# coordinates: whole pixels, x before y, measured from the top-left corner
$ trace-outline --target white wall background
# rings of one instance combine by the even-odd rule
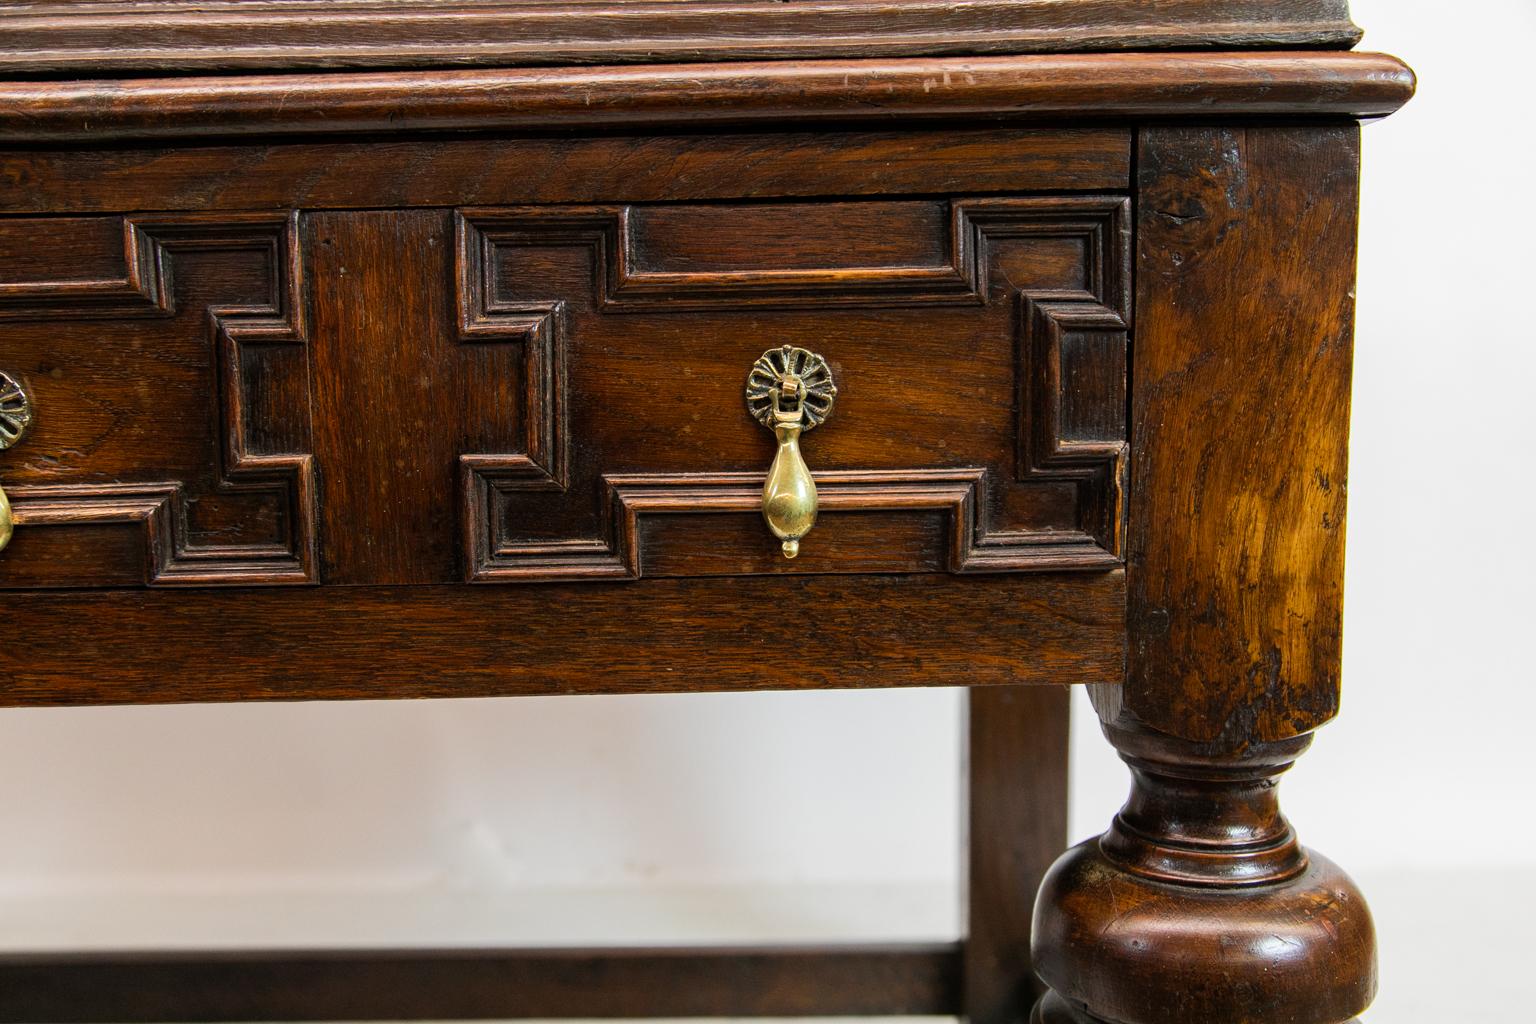
[[[880,693],[0,711],[0,947],[28,948],[137,945],[648,941],[942,936],[956,933],[959,717],[953,693]],[[1536,851],[1526,775],[1536,700],[1531,654],[1536,566],[1527,532],[1536,492],[1530,444],[1536,433],[1536,329],[1529,311],[1533,275],[1528,57],[1536,35],[1533,0],[1479,0],[1447,10],[1427,0],[1356,0],[1368,47],[1403,54],[1421,72],[1422,94],[1402,114],[1366,130],[1343,714],[1287,780],[1285,805],[1306,840],[1350,868],[1368,889],[1383,930],[1385,985],[1376,1020],[1506,1020],[1514,1006],[1515,953],[1465,945],[1535,904]],[[1097,834],[1122,799],[1126,777],[1080,702],[1075,724],[1073,836]]]

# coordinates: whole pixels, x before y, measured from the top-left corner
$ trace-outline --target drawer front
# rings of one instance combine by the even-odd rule
[[[0,557],[0,581],[10,587],[169,584],[301,583],[318,581],[318,478],[313,451],[311,363],[298,217],[293,213],[0,219],[0,317],[0,369],[24,388],[34,420],[25,436],[0,456],[0,481],[12,505],[16,533]]]
[[[1118,565],[1127,329],[1127,199],[1079,195],[871,200],[549,205],[484,208],[105,216],[0,220],[6,346],[0,367],[27,390],[36,423],[0,464],[18,528],[0,563],[4,586],[505,582],[779,573],[1000,572],[1103,568]],[[746,377],[760,354],[789,344],[823,354],[839,388],[833,415],[801,444],[817,485],[821,517],[795,560],[785,560],[760,516],[762,481],[776,443],[744,403]]]

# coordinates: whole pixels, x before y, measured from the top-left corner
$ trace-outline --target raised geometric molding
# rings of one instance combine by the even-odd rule
[[[936,469],[905,472],[847,471],[815,474],[821,512],[874,511],[935,512],[946,515],[950,526],[945,568],[956,573],[1099,568],[1113,568],[1121,563],[1088,535],[1072,532],[1030,533],[987,530],[979,510],[986,507],[987,470],[981,469]],[[722,473],[678,476],[614,475],[602,477],[604,490],[602,537],[534,543],[515,541],[484,552],[469,576],[477,582],[565,579],[637,579],[643,574],[639,532],[641,516],[708,513],[750,513],[762,508],[762,474]]]
[[[545,304],[509,303],[497,299],[494,280],[495,248],[497,240],[461,214],[455,214],[455,250],[456,306],[460,341],[465,344],[523,344],[525,364],[524,451],[505,454],[460,454],[462,546],[467,579],[477,579],[478,568],[495,559],[495,533],[504,496],[522,491],[563,490],[568,486],[565,358],[565,304],[561,300]],[[540,235],[545,244],[557,244],[564,235],[551,223],[551,234]],[[577,229],[583,245],[588,236],[583,228]]]
[[[460,341],[466,344],[523,344],[525,353],[525,433],[523,453],[504,456],[465,456],[465,465],[473,465],[478,474],[503,480],[507,486],[519,489],[563,489],[566,485],[566,459],[565,302],[556,301],[545,304],[511,303],[497,299],[494,279],[496,236],[483,231],[461,214],[455,214],[456,305]],[[540,235],[541,244],[560,244],[562,240],[587,241],[584,230],[573,237],[556,230]]]
[[[1129,327],[1122,314],[1099,303],[1036,301],[1026,294],[1020,296],[1021,324],[1020,420],[1016,472],[1018,479],[1073,479],[1089,485],[1078,488],[1080,524],[1109,552],[1120,555],[1129,449],[1126,424]]]
[[[1126,359],[1128,325],[1117,312],[1096,303],[1037,302],[1024,295],[1027,372],[1020,381],[1028,389],[1034,414],[1020,429],[1030,443],[1020,446],[1020,475],[1061,474],[1094,467],[1121,457],[1125,451]]]
[[[209,387],[218,397],[220,444],[218,491],[276,498],[284,542],[217,544],[194,540],[189,522],[189,498],[183,482],[19,485],[9,488],[17,524],[28,527],[138,522],[145,529],[146,584],[199,586],[315,583],[317,579],[317,491],[313,458],[310,454],[254,452],[248,443],[242,348],[306,344],[296,212],[241,214],[145,216],[124,218],[123,231],[126,272],[121,278],[0,284],[0,318],[9,320],[140,319],[175,315],[174,254],[181,252],[251,252],[265,257],[272,271],[270,302],[207,308],[215,354],[215,379]]]
[[[164,259],[166,251],[141,222],[125,217],[121,223],[125,271],[121,277],[31,282],[0,282],[0,320],[115,318],[134,318],[171,315],[173,303],[169,263]]]
[[[1071,196],[957,200],[950,204],[946,263],[929,266],[746,270],[738,271],[655,271],[637,265],[633,220],[628,206],[524,207],[461,210],[458,216],[461,297],[469,274],[484,294],[492,295],[496,250],[501,246],[567,245],[591,247],[596,267],[596,307],[603,312],[719,310],[751,306],[885,307],[898,306],[983,305],[986,301],[988,241],[1035,238],[1081,238],[1087,250],[1088,290],[1042,290],[1029,293],[1036,301],[1099,302],[1128,316],[1128,199],[1121,197]]]
[[[520,491],[566,491],[569,432],[565,417],[566,303],[505,303],[496,298],[499,248],[574,246],[590,249],[594,272],[594,308],[599,313],[715,311],[752,307],[867,307],[986,304],[990,245],[1006,239],[1073,238],[1083,241],[1087,288],[1021,290],[1018,298],[1026,315],[1018,325],[1020,410],[1016,457],[1018,479],[1064,480],[1077,484],[1082,530],[1011,530],[987,524],[989,470],[977,467],[815,473],[823,510],[935,511],[947,515],[951,528],[945,567],[956,573],[1100,569],[1119,565],[1125,442],[1123,386],[1129,311],[1129,202],[1123,197],[1087,196],[957,200],[950,205],[948,263],[935,266],[659,272],[637,265],[632,218],[627,206],[537,207],[461,211],[455,220],[460,334],[465,341],[523,342],[527,349],[529,390],[523,453],[460,455],[465,578],[471,582],[636,579],[644,570],[638,521],[648,515],[751,512],[761,507],[761,474],[602,474],[599,537],[544,539],[503,537],[504,510]],[[1075,403],[1067,382],[1092,362],[1108,384],[1096,396],[1115,405],[1111,410]],[[1104,359],[1087,360],[1074,340],[1089,336],[1103,340]],[[1116,366],[1121,392],[1112,395]]]

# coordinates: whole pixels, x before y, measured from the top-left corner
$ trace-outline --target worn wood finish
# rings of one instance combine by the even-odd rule
[[[1329,861],[1302,848],[1279,810],[1275,780],[1309,745],[1311,731],[1334,716],[1338,703],[1358,149],[1356,127],[1167,127],[1144,130],[1138,158],[1138,333],[1134,358],[1132,508],[1128,555],[1128,673],[1124,687],[1095,688],[1095,702],[1109,737],[1133,770],[1132,796],[1105,835],[1069,851],[1051,870],[1037,901],[1033,947],[1037,968],[1054,992],[1037,1007],[1035,1024],[1157,1024],[1241,1020],[1249,1024],[1339,1024],[1367,1008],[1376,988],[1375,935],[1369,911],[1351,879]]]
[[[713,126],[751,122],[871,121],[974,117],[1044,120],[1167,117],[1371,117],[1388,115],[1412,97],[1413,73],[1396,58],[1366,53],[1288,52],[1251,54],[1107,54],[893,60],[842,60],[585,69],[443,71],[134,80],[0,83],[0,143],[95,141],[118,139],[494,129],[653,128],[672,125]]]
[[[518,1018],[749,1017],[908,1015],[953,1015],[959,1002],[959,953],[953,945],[788,948],[364,951],[0,955],[0,1021],[33,1024],[130,1024],[134,1022],[497,1020]]]
[[[10,7],[0,15],[0,367],[34,391],[38,426],[0,465],[20,526],[0,565],[8,612],[0,704],[44,705],[968,684],[971,794],[967,948],[697,953],[431,953],[0,959],[0,1019],[52,1020],[260,1017],[960,1012],[978,1024],[1016,1024],[1044,978],[1035,1024],[1341,1024],[1364,1008],[1376,985],[1371,917],[1347,875],[1299,845],[1276,802],[1275,781],[1337,709],[1358,134],[1353,120],[1389,114],[1412,95],[1413,73],[1393,57],[1321,50],[1353,40],[1342,2],[1245,0],[695,3],[397,2],[164,3]],[[755,510],[772,440],[744,411],[743,375],[760,352],[788,342],[824,352],[840,384],[837,413],[805,441],[824,509],[797,562],[780,559]],[[1105,835],[1062,856],[1028,897],[1063,832],[1065,694],[1034,683],[1083,683],[1133,774],[1132,797]],[[130,68],[154,77],[69,78]],[[510,67],[526,59],[593,67]]]
[[[495,206],[541,203],[622,203],[791,197],[935,195],[1048,192],[1129,192],[1132,132],[1125,128],[1031,128],[946,124],[942,130],[759,131],[755,133],[618,135],[407,138],[352,141],[97,149],[0,147],[0,214],[39,214],[222,210]]]
[[[79,75],[152,70],[442,66],[720,60],[749,58],[1217,47],[1328,46],[1347,48],[1360,38],[1343,0],[1092,0],[1065,4],[1055,0],[980,0],[962,5],[924,0],[785,0],[773,4],[745,0],[677,0],[644,8],[618,3],[506,2],[502,0],[342,0],[297,0],[259,4],[226,0],[163,0],[159,2],[34,3],[0,13],[0,74],[39,72]]]
[[[1019,1024],[1043,990],[1032,969],[1030,942],[1034,897],[1045,875],[1067,841],[1069,694],[1065,688],[1001,687],[968,691],[967,764],[968,799],[965,902],[967,922],[964,946],[963,1017],[969,1024]]]
[[[29,593],[12,600],[14,629],[0,651],[3,705],[113,704],[276,699],[339,699],[953,685],[1106,683],[1122,677],[1124,596],[1122,572],[1061,575],[962,577],[944,575],[652,580],[631,584],[496,587],[316,588],[205,591],[194,595],[169,590]],[[783,651],[803,651],[808,628],[816,638],[815,654],[783,661]],[[1007,623],[1007,629],[976,631],[985,622]]]
[[[1278,740],[1308,732],[1335,716],[1338,704],[1359,147],[1357,127],[1307,128],[1160,128],[1145,130],[1140,144],[1137,277],[1140,324],[1135,350],[1129,628],[1131,658],[1126,687],[1106,696],[1157,730],[1202,741]]]

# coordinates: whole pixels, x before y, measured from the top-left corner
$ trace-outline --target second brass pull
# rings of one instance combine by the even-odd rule
[[[818,507],[815,483],[800,451],[801,435],[824,421],[830,414],[837,391],[824,358],[803,348],[787,346],[765,352],[753,366],[747,385],[747,405],[757,419],[774,432],[779,445],[764,484],[762,512],[770,531],[781,541],[785,558],[797,557],[800,541],[815,525]]]

